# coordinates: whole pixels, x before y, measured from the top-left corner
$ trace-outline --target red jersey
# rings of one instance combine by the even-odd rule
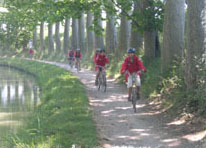
[[[34,54],[34,50],[30,49],[28,51],[29,54]]]
[[[74,51],[69,51],[68,54],[68,58],[73,58],[74,56]]]
[[[81,52],[77,52],[77,50],[74,54],[74,57],[77,58],[81,59],[82,57],[82,56]]]
[[[146,72],[146,69],[142,62],[141,62],[137,56],[133,56],[132,58],[128,57],[125,59],[123,65],[122,63],[121,72],[122,74],[124,71],[128,71],[129,73],[138,72],[140,70],[142,70]]]
[[[104,54],[103,56],[99,54],[96,58],[96,64],[100,66],[104,66],[103,67],[107,64],[109,64],[109,60]]]

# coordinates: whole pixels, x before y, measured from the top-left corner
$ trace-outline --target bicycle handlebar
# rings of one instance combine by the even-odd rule
[[[140,70],[136,72],[132,72],[135,73],[140,74],[145,71],[142,70]],[[124,71],[126,72],[123,74],[127,74],[131,75],[132,74],[128,71]]]

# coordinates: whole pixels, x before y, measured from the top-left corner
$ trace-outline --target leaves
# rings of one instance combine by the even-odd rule
[[[18,32],[23,32],[29,39],[28,35],[32,33],[35,27],[41,22],[54,23],[62,21],[66,18],[74,17],[75,18],[80,18],[82,12],[86,12],[91,11],[94,15],[94,20],[92,28],[97,34],[101,35],[104,30],[98,23],[99,19],[105,20],[111,17],[115,18],[117,23],[121,15],[126,15],[127,19],[132,20],[133,23],[137,28],[139,32],[143,32],[145,30],[152,30],[157,29],[161,31],[163,22],[164,5],[161,0],[5,0],[5,6],[9,13],[5,13],[0,16],[0,23],[10,27],[10,29],[6,32],[2,31],[0,36],[8,40],[12,42],[17,42],[14,40],[18,40]],[[145,6],[143,11],[137,10],[134,7],[137,2],[140,4],[147,2]],[[106,12],[108,17],[104,18],[102,17],[102,13]],[[8,32],[10,34],[9,40],[8,38]]]

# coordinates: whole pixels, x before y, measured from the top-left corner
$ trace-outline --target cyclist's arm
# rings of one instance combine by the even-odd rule
[[[108,64],[109,64],[109,60],[106,56],[105,58],[105,63]]]
[[[82,53],[80,53],[80,61],[82,58]]]

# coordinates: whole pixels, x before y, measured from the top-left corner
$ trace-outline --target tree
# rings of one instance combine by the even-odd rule
[[[79,24],[78,22],[79,28],[79,43],[81,51],[84,51],[84,53],[86,48],[85,45],[85,20],[84,13],[82,13],[80,18],[79,19]]]
[[[102,32],[101,33],[96,33],[95,31],[96,39],[95,37],[96,41],[95,39],[96,47],[96,48],[100,48],[104,49],[105,48],[104,41],[104,35],[103,37]],[[97,19],[97,24],[99,29],[102,29],[100,30],[103,31],[102,22],[101,17],[100,16],[100,19]]]
[[[155,13],[152,11],[154,10],[153,5],[153,1],[149,0],[144,0],[143,3],[143,9],[144,7],[143,12],[145,17],[146,16],[145,20],[144,21],[144,22],[146,26],[145,26],[143,35],[144,37],[144,44],[145,56],[147,59],[151,59],[155,57],[156,47],[156,28],[153,26],[149,26],[153,24],[152,21],[154,21],[155,15],[154,17]]]
[[[115,15],[113,12],[111,15],[110,11],[114,7],[112,2],[109,0],[108,0],[107,7],[108,7],[111,9],[106,9],[107,20],[106,25],[106,49],[108,53],[114,53],[116,51],[117,45],[117,32],[115,24],[116,24],[115,21],[116,21],[115,19]],[[111,6],[112,8],[110,8]]]
[[[87,50],[90,54],[91,52],[94,48],[95,47],[94,40],[94,32],[90,29],[92,28],[93,16],[91,12],[90,10],[87,14]]]
[[[55,35],[56,47],[56,51],[60,52],[61,50],[61,46],[60,33],[60,22],[57,22],[55,25]]]
[[[69,48],[69,37],[70,23],[70,19],[67,19],[66,17],[65,21],[64,32],[64,53],[67,53],[67,51]]]
[[[167,0],[166,3],[165,13],[163,31],[163,41],[162,60],[162,65],[163,71],[167,69],[168,69],[168,67],[172,62],[173,60],[177,59],[182,58],[184,49],[184,36],[185,16],[185,12],[184,10],[185,0],[171,1]]]
[[[54,51],[54,47],[53,34],[53,24],[49,23],[48,26],[48,47],[49,51],[53,51],[52,52]]]
[[[45,46],[44,35],[44,22],[41,22],[40,27],[40,41],[41,47],[41,51],[44,51],[45,50]]]
[[[78,30],[78,20],[77,19],[73,17],[72,20],[72,48],[76,50],[78,47],[79,49],[79,45]]]
[[[204,0],[188,0],[188,19],[187,34],[188,36],[187,41],[186,62],[186,75],[185,79],[187,86],[188,90],[192,90],[198,86],[198,67],[201,64],[205,65],[205,61],[206,57],[205,58],[206,48],[205,49],[206,41],[206,19],[205,21],[206,15],[206,1]]]
[[[33,43],[34,49],[37,49],[37,27],[34,27],[33,36]]]
[[[143,38],[141,34],[139,33],[138,28],[140,28],[135,25],[135,21],[133,19],[132,21],[132,25],[130,41],[130,46],[136,49],[138,53],[141,48],[143,44]],[[140,14],[141,14],[143,7],[142,3],[138,0],[136,1],[134,1],[134,7],[133,14],[134,16]],[[138,24],[138,17],[136,20]]]
[[[127,50],[129,47],[129,22],[126,17],[127,16],[122,15],[121,18],[120,30],[119,37],[118,51],[117,52],[121,55],[120,53],[123,53],[124,54]]]

